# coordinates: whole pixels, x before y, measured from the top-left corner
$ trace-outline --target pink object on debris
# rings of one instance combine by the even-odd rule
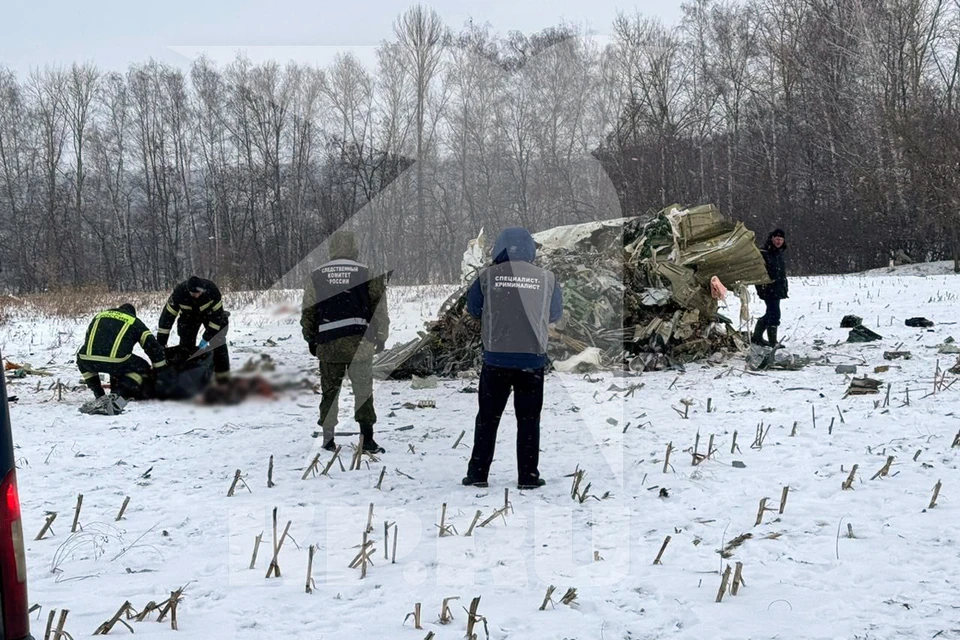
[[[711,294],[714,299],[720,301],[725,300],[728,292],[727,288],[722,283],[717,276],[713,276],[710,281]]]

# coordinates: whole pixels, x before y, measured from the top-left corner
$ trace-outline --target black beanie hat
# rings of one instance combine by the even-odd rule
[[[197,276],[191,276],[188,280],[188,291],[198,293],[205,291],[200,278]]]
[[[777,228],[770,234],[770,238],[775,237],[785,238],[785,233],[782,229],[778,228]]]
[[[132,316],[136,317],[136,310],[133,304],[129,303],[124,303],[118,307],[119,310],[124,312]]]

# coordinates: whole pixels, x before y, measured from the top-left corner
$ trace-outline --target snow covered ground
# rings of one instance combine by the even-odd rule
[[[939,261],[935,262],[922,262],[913,264],[880,268],[871,270],[864,273],[863,276],[870,277],[889,275],[912,276],[920,276],[918,277],[950,275],[954,274],[954,265],[953,261]]]
[[[49,378],[29,377],[9,384],[18,457],[32,601],[43,606],[33,631],[40,637],[50,608],[70,609],[66,629],[76,638],[88,636],[128,599],[137,610],[186,585],[177,632],[154,620],[132,624],[138,636],[176,638],[416,639],[465,637],[466,607],[475,596],[493,639],[816,638],[960,638],[958,519],[960,515],[960,448],[950,448],[960,426],[960,383],[933,396],[935,366],[951,367],[955,357],[936,350],[948,335],[960,338],[956,315],[960,279],[950,275],[907,276],[896,273],[793,279],[781,334],[793,352],[821,360],[799,372],[745,373],[743,358],[623,379],[610,373],[549,375],[542,430],[541,473],[548,483],[542,491],[516,492],[513,415],[507,410],[488,491],[462,488],[469,446],[452,447],[463,430],[469,445],[476,402],[471,380],[443,381],[437,389],[414,390],[404,382],[376,383],[379,440],[388,453],[362,469],[300,479],[318,444],[308,436],[315,427],[318,397],[308,389],[224,409],[152,402],[133,404],[118,417],[83,417],[76,411],[87,393],[70,391],[59,400]],[[233,306],[231,343],[234,368],[265,353],[278,363],[277,376],[315,381],[315,364],[299,336],[294,295],[287,304]],[[0,329],[0,350],[10,360],[48,367],[66,382],[78,379],[70,360],[87,322],[17,318]],[[393,341],[411,338],[448,292],[440,288],[392,291]],[[843,398],[850,378],[833,372],[842,362],[884,381],[880,395]],[[838,321],[853,312],[885,337],[881,344],[847,345]],[[291,532],[278,557],[283,577],[265,579],[272,548],[272,508]],[[372,503],[374,554],[365,579],[349,566],[363,537]],[[742,562],[743,587],[716,604],[722,569]],[[384,520],[398,525],[396,564],[384,560]],[[465,536],[478,509],[485,520],[503,505],[506,487],[513,510]],[[579,466],[592,496],[582,504],[571,499],[571,477]],[[700,453],[713,435],[715,452],[697,467],[690,456],[698,431]],[[305,593],[308,546],[316,545],[313,594]],[[53,536],[34,542],[48,511],[58,512]],[[930,331],[904,327],[903,320],[918,314],[938,322]],[[340,430],[353,430],[351,397],[343,394]],[[897,347],[914,352],[912,360],[884,361],[883,352]],[[442,504],[458,535],[438,536]],[[74,505],[82,492],[81,532],[70,534]],[[237,468],[251,488],[226,496]],[[438,624],[442,600],[450,596],[453,622]],[[422,602],[422,631],[403,618]],[[249,569],[255,537],[265,533],[255,568]],[[719,551],[743,533],[752,535],[722,558]],[[927,509],[936,481],[944,483],[936,508]],[[896,456],[888,476],[872,480],[889,456]],[[435,409],[403,408],[424,398],[436,401]],[[851,491],[841,490],[853,464],[859,466]],[[573,607],[559,602],[571,586],[579,594]],[[267,463],[273,455],[275,488],[266,487]],[[557,606],[539,611],[550,584]],[[132,498],[123,521],[114,520],[126,495]],[[761,447],[751,447],[760,424],[767,435]],[[755,525],[762,497],[772,509]],[[778,507],[784,486],[791,488],[782,515]],[[664,453],[672,441],[670,465],[664,473]],[[652,563],[669,535],[660,566]],[[692,401],[685,419],[681,400]]]

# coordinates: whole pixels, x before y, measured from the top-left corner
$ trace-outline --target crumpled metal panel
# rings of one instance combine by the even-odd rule
[[[710,281],[715,276],[729,289],[743,292],[746,286],[768,282],[764,261],[754,242],[754,233],[739,223],[724,217],[713,204],[684,209],[674,204],[655,215],[599,221],[553,228],[533,235],[539,247],[537,263],[554,272],[564,290],[564,319],[550,331],[549,355],[559,361],[590,349],[599,350],[605,365],[629,365],[632,369],[656,367],[707,357],[719,351],[736,350],[740,344],[729,322],[717,316],[718,302],[711,296]],[[450,375],[477,365],[479,358],[479,338],[475,321],[468,320],[464,308],[465,287],[442,307],[439,317],[420,338],[385,352],[374,362],[377,375],[397,378],[429,374]],[[490,262],[489,251],[482,251],[483,234],[469,246],[464,258],[464,286],[481,261]]]

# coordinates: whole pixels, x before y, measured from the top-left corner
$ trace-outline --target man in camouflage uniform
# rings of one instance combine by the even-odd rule
[[[303,336],[311,353],[319,358],[322,396],[318,423],[323,429],[323,448],[335,451],[334,435],[338,419],[338,399],[344,377],[349,374],[355,398],[355,418],[360,427],[364,451],[374,453],[385,452],[374,440],[373,427],[377,419],[374,406],[372,368],[374,354],[383,350],[389,331],[385,285],[383,276],[371,277],[368,267],[357,261],[359,252],[353,231],[338,231],[331,238],[329,244],[330,260],[312,273],[304,288],[301,323]]]

